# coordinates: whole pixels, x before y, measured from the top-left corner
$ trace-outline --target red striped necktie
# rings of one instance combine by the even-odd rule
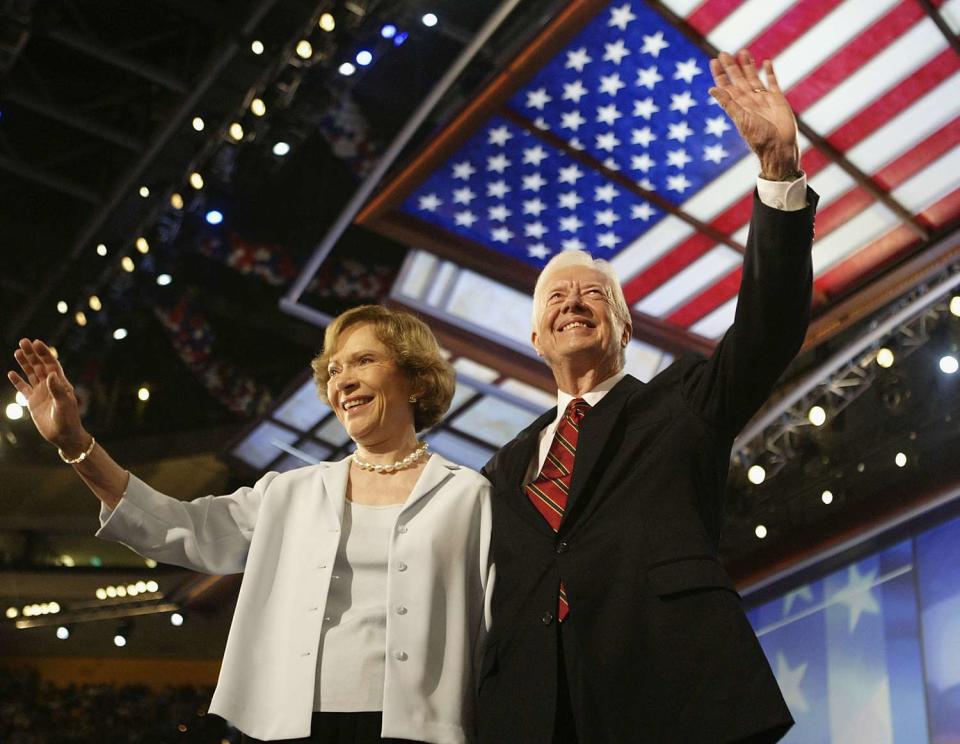
[[[576,398],[571,400],[557,426],[555,434],[540,474],[530,483],[524,489],[528,497],[555,532],[559,529],[566,506],[572,477],[581,420],[590,406],[583,398]],[[569,615],[569,607],[564,586],[562,582],[559,588],[558,617],[561,622]]]

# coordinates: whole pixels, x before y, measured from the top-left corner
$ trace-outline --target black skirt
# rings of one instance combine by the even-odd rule
[[[403,739],[381,738],[382,712],[315,712],[312,718],[310,736],[305,738],[275,740],[289,743],[352,744],[424,744],[426,743]],[[263,741],[244,734],[242,741],[246,744],[259,744]]]

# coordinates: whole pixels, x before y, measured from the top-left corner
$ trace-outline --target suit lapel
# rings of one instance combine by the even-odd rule
[[[409,509],[421,499],[436,489],[448,479],[453,477],[453,472],[460,467],[448,461],[437,454],[432,454],[420,475],[411,493],[404,504],[403,511]]]
[[[326,504],[331,510],[337,524],[341,526],[351,461],[352,457],[348,456],[339,461],[332,463],[322,471],[321,475],[324,487]]]
[[[516,512],[533,526],[546,534],[553,535],[553,530],[531,502],[523,490],[525,476],[531,462],[537,457],[540,433],[556,416],[556,406],[542,415],[529,426],[509,445],[510,449],[508,454],[503,482],[505,486],[507,501]]]
[[[565,531],[564,527],[569,524],[578,507],[578,501],[583,502],[582,493],[592,474],[599,462],[604,449],[628,399],[643,383],[627,374],[623,379],[614,386],[593,409],[589,411],[582,421],[578,439],[576,456],[570,491],[560,531]]]

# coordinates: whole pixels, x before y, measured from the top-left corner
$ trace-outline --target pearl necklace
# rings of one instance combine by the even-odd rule
[[[380,473],[392,473],[410,467],[422,459],[427,455],[428,445],[426,442],[422,442],[414,451],[402,459],[388,465],[371,463],[365,460],[356,452],[351,455],[354,462],[360,469]]]

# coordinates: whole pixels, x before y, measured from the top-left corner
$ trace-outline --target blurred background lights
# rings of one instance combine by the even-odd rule
[[[127,640],[125,636],[119,633],[114,636],[113,641],[114,645],[120,648],[127,646]]]
[[[82,311],[77,311],[74,317],[76,322],[78,326],[83,327],[87,324],[87,319],[86,314]]]
[[[13,420],[20,420],[23,416],[23,407],[15,402],[7,405],[5,409],[5,413],[8,419]]]
[[[145,237],[142,236],[136,239],[135,245],[136,249],[142,254],[147,254],[150,249],[149,244]]]
[[[232,122],[228,129],[228,133],[231,138],[236,141],[242,140],[244,136],[244,132],[243,128],[241,124],[237,122]]]
[[[381,34],[382,38],[387,39],[391,39],[395,37],[397,33],[397,28],[394,24],[388,23],[382,26],[381,30]]]
[[[157,276],[156,283],[160,286],[167,286],[172,283],[172,275],[165,273],[163,273]]]
[[[142,198],[146,198],[150,196],[150,191],[148,187],[146,186],[141,186],[139,190],[139,194]]]
[[[203,178],[200,173],[196,172],[192,172],[189,177],[189,183],[195,190],[199,190],[203,188],[204,184]]]
[[[250,108],[251,112],[256,116],[261,117],[265,115],[266,111],[266,106],[264,102],[261,98],[255,98],[251,101]]]
[[[766,527],[762,524],[758,524],[754,529],[755,534],[758,539],[763,539],[767,536],[768,532]]]
[[[320,29],[326,32],[330,32],[334,30],[336,26],[335,18],[330,12],[326,12],[321,15],[318,25]]]
[[[960,295],[951,297],[949,305],[949,310],[951,314],[957,317],[960,317]]]
[[[102,309],[102,305],[101,301],[97,295],[91,295],[88,301],[89,306],[92,310],[96,311],[100,311]]]
[[[23,407],[28,407],[28,402],[26,397],[22,392],[17,391],[15,395],[15,401]]]
[[[422,21],[423,25],[429,27],[433,27],[437,25],[438,21],[438,17],[433,13],[427,13],[422,16]]]
[[[298,42],[295,49],[297,56],[305,60],[309,60],[313,55],[313,48],[311,44],[308,40],[304,39]]]
[[[942,372],[946,374],[953,374],[957,372],[960,365],[955,355],[943,355],[939,361],[939,367]]]
[[[251,43],[251,50],[253,54],[258,55],[262,55],[265,49],[264,45],[261,41],[257,40],[253,40]]]
[[[339,66],[338,70],[341,74],[345,76],[349,76],[354,74],[356,70],[355,66],[349,62],[344,62]]]
[[[159,590],[158,582],[151,580],[146,583],[146,588],[147,592],[153,593]]]
[[[199,132],[204,130],[205,126],[204,120],[201,117],[197,116],[192,119],[192,126],[195,131]]]
[[[826,412],[821,406],[817,405],[811,407],[808,413],[808,419],[813,425],[818,427],[823,425],[826,420]]]
[[[65,640],[69,639],[70,635],[69,629],[65,626],[59,626],[56,631],[56,637],[61,640]]]
[[[8,607],[5,614],[7,619],[13,619],[19,616],[19,610],[15,607]]]
[[[824,490],[821,495],[821,500],[823,504],[828,505],[832,503],[834,497],[831,491],[827,490]]]
[[[895,456],[895,464],[901,468],[906,466],[907,462],[907,458],[906,454],[902,452],[898,452]]]
[[[761,484],[764,482],[766,475],[765,469],[759,465],[754,465],[749,468],[747,475],[748,479],[752,484],[757,485]]]
[[[121,265],[124,271],[131,272],[135,271],[135,265],[132,259],[128,256],[124,256],[121,261]]]
[[[66,314],[69,308],[65,301],[62,300],[57,302],[57,309],[58,313],[62,314]]]
[[[121,327],[114,330],[113,334],[113,338],[118,341],[122,340],[126,338],[128,334],[127,330]]]
[[[137,396],[140,401],[148,401],[150,397],[150,390],[145,386],[141,386],[137,392]],[[120,587],[121,590],[123,587]],[[123,596],[122,594],[119,596]]]
[[[223,221],[223,214],[218,210],[214,209],[206,212],[205,218],[206,222],[211,225],[220,225]]]
[[[889,348],[883,347],[877,351],[876,361],[878,365],[883,368],[888,368],[892,366],[894,362],[894,354]]]
[[[280,141],[275,143],[272,149],[273,154],[277,156],[283,156],[287,155],[290,151],[290,145],[284,141]]]
[[[182,196],[179,193],[175,192],[170,195],[170,203],[173,208],[177,210],[183,209],[184,203]]]
[[[360,50],[356,55],[355,59],[358,65],[365,66],[370,65],[373,60],[373,56],[371,52],[367,50]]]
[[[97,245],[96,250],[97,254],[102,257],[107,255],[108,251],[106,245],[102,243]]]
[[[176,627],[179,627],[183,625],[184,620],[183,616],[179,613],[175,613],[171,614],[170,619],[171,624]]]
[[[409,35],[407,32],[401,31],[396,34],[393,39],[394,46],[399,46],[403,44],[407,39]]]
[[[101,600],[105,600],[108,595],[106,589],[101,587],[96,590],[95,594],[97,598]]]

